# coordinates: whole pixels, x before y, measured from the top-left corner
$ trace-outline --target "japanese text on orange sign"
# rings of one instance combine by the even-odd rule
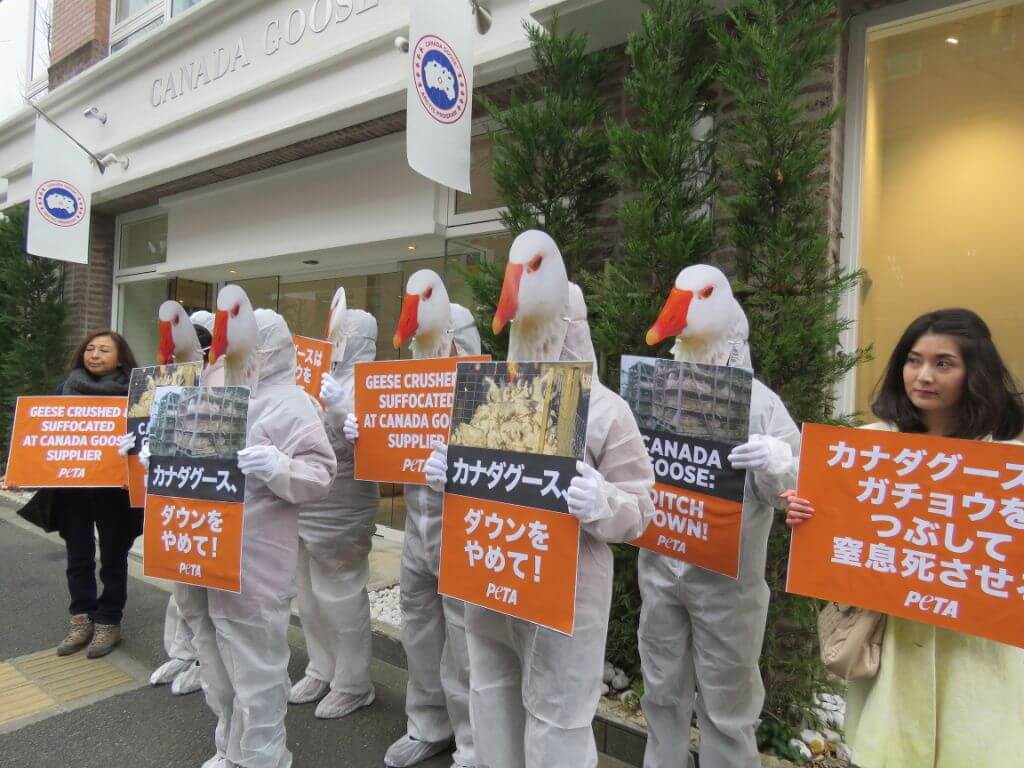
[[[147,576],[235,592],[240,592],[240,567],[243,515],[242,504],[155,495],[151,492],[146,499],[144,550],[144,571]]]
[[[323,376],[331,371],[333,346],[330,342],[297,335],[292,338],[296,348],[296,384],[301,387],[309,394],[318,400]]]
[[[543,626],[565,634],[572,634],[573,628],[579,534],[579,523],[573,516],[562,513],[446,493],[442,532],[442,557],[439,579],[439,591],[444,594]]]
[[[118,454],[119,439],[126,431],[127,398],[66,396],[62,397],[18,397],[12,432],[6,479],[9,485],[25,488],[58,487],[125,487],[128,481],[126,461]]]
[[[362,480],[403,483],[423,483],[423,464],[428,457],[436,440],[446,441],[449,433],[456,377],[456,367],[459,362],[487,361],[489,357],[479,356],[357,363],[355,367],[355,409],[361,433],[355,447],[355,478]]]
[[[792,592],[837,601],[1024,647],[1024,497],[1024,447],[876,431],[805,425],[801,453],[799,495],[813,503],[817,515],[794,532],[787,589]]]

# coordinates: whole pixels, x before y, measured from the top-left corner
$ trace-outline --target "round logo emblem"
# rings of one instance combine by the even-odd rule
[[[52,180],[42,183],[37,189],[35,195],[35,204],[38,211],[46,220],[55,225],[65,227],[71,227],[82,221],[86,213],[86,205],[84,197],[75,187],[66,181],[58,180]]]
[[[440,123],[449,124],[457,122],[467,110],[468,92],[465,73],[452,47],[442,39],[433,35],[425,35],[419,39],[412,55],[415,83],[420,100],[429,115]]]

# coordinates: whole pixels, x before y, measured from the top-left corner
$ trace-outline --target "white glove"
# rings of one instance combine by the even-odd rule
[[[148,440],[143,445],[138,456],[138,458],[143,467],[148,471],[150,462],[151,453]]]
[[[241,450],[237,453],[239,470],[245,475],[254,477],[266,481],[270,480],[277,466],[278,462],[283,455],[281,451],[272,445],[254,445]]]
[[[343,432],[346,439],[351,443],[355,443],[359,436],[359,426],[358,419],[353,413],[349,413],[346,417],[343,426]]]
[[[747,443],[735,447],[727,457],[733,469],[759,471],[766,469],[769,465],[772,454],[772,438],[758,434],[751,434]]]
[[[120,436],[118,443],[118,455],[125,459],[135,447],[136,443],[136,435],[134,431],[125,435]]]
[[[569,512],[583,524],[595,522],[610,516],[611,510],[605,505],[601,504],[601,489],[604,482],[603,476],[596,469],[581,461],[577,461],[576,468],[580,474],[571,481],[567,494],[567,503]]]
[[[448,447],[445,443],[437,442],[435,446],[424,465],[424,472],[428,486],[433,490],[439,492],[443,492],[446,484],[448,467],[447,456]]]
[[[343,394],[341,385],[336,381],[332,375],[326,373],[322,375],[319,397],[326,408],[330,408],[340,402]]]

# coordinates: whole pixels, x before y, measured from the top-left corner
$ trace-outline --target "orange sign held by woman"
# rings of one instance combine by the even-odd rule
[[[816,517],[793,532],[787,589],[791,592],[844,603],[1024,647],[1024,447],[988,442],[929,437],[924,435],[806,425],[803,431],[798,496],[815,501]]]
[[[119,439],[126,433],[127,398],[70,396],[18,398],[12,432],[6,479],[9,486],[24,488],[63,487],[126,487],[128,480],[126,460],[118,454]]]

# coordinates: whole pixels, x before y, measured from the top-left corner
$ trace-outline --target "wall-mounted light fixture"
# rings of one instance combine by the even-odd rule
[[[83,112],[83,116],[91,119],[95,119],[102,124],[105,125],[107,121],[107,114],[95,106],[91,106]]]
[[[120,165],[123,170],[127,170],[129,166],[129,158],[126,156],[119,156],[113,153],[108,153],[101,158],[100,159],[100,164],[103,169],[105,169],[115,164]]]

